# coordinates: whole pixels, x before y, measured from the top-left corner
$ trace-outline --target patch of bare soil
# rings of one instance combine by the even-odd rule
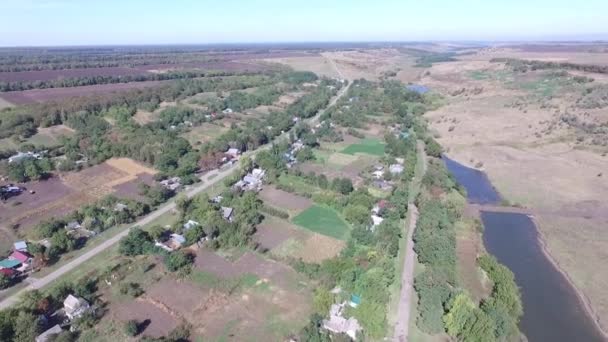
[[[312,205],[312,201],[310,199],[300,196],[269,186],[264,188],[259,194],[259,197],[273,206],[290,210],[294,210],[299,211],[304,210],[308,208]]]
[[[177,327],[178,323],[171,314],[151,303],[143,300],[134,300],[130,301],[113,304],[109,311],[119,320],[125,322],[132,320],[136,320],[139,322],[148,322],[142,334],[142,335],[156,338],[168,335],[171,331]]]

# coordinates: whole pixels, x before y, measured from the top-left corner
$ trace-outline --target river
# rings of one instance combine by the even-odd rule
[[[493,255],[513,272],[517,283],[521,290],[524,314],[520,321],[519,328],[531,342],[558,341],[604,341],[602,335],[595,325],[573,287],[564,276],[547,257],[540,244],[537,229],[531,218],[524,214],[514,213],[481,211],[481,217],[484,227],[483,240],[487,251]],[[501,201],[501,197],[492,185],[485,173],[465,166],[444,156],[445,165],[459,184],[466,188],[469,203],[498,205]]]

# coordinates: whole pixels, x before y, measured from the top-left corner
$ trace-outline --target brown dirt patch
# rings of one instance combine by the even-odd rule
[[[157,338],[168,335],[170,332],[178,326],[178,322],[171,314],[154,304],[143,300],[138,300],[112,304],[110,311],[116,319],[125,322],[131,320],[136,320],[140,322],[147,320],[149,320],[149,324],[142,333],[143,336],[148,336]]]
[[[341,250],[345,247],[345,242],[323,235],[304,230],[286,221],[273,217],[265,219],[259,226],[254,238],[263,247],[270,250],[270,253],[279,257],[291,257],[312,263],[319,263],[327,259],[330,259],[338,255]]]
[[[22,227],[26,227],[34,224],[58,214],[64,213],[76,208],[76,200],[84,199],[76,192],[64,184],[58,177],[53,177],[47,180],[36,182],[29,182],[22,185],[28,189],[20,195],[11,198],[4,202],[0,202],[0,217],[2,224],[8,227],[13,224],[18,224]],[[29,191],[34,191],[34,194],[30,194]]]
[[[266,217],[262,223],[257,226],[257,230],[254,236],[255,241],[259,243],[262,247],[270,250],[275,248],[285,241],[291,238],[294,238],[300,241],[305,241],[308,237],[309,233],[296,227],[290,223],[273,217]]]
[[[144,201],[146,198],[138,193],[140,192],[139,188],[140,184],[146,184],[152,186],[154,183],[154,176],[146,173],[137,175],[135,179],[115,186],[113,187],[114,191],[114,195],[120,198],[126,198],[139,201]]]
[[[346,246],[345,241],[338,240],[321,234],[314,233],[302,243],[302,247],[295,251],[292,256],[296,258],[300,258],[304,261],[310,263],[319,263],[325,260],[336,257],[342,250]]]
[[[312,205],[312,201],[310,199],[287,192],[276,188],[271,186],[267,186],[259,193],[259,197],[273,206],[290,210],[300,211],[304,210],[308,208]]]
[[[120,92],[135,89],[140,89],[159,86],[171,81],[146,81],[144,82],[135,82],[129,83],[109,84],[86,86],[63,88],[57,88],[39,89],[20,91],[7,92],[0,94],[0,97],[9,102],[17,105],[62,100],[75,97],[95,95],[108,95],[116,92]]]

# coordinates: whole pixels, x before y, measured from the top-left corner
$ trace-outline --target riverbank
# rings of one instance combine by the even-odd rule
[[[580,288],[578,288],[573,280],[563,268],[552,254],[548,248],[545,234],[540,228],[540,224],[534,213],[533,209],[517,207],[513,207],[494,205],[485,205],[473,203],[468,203],[465,210],[466,215],[476,219],[481,219],[481,211],[490,212],[520,214],[528,216],[534,225],[537,235],[537,241],[544,256],[550,263],[561,275],[568,284],[574,291],[581,305],[594,323],[598,331],[608,340],[608,330],[601,325],[599,314],[594,310],[590,300]]]
[[[587,313],[587,315],[591,317],[596,327],[606,340],[608,341],[608,330],[601,325],[600,317],[591,304],[591,300],[575,285],[574,281],[551,254],[547,246],[545,234],[539,229],[540,225],[537,219],[532,215],[528,215],[534,224],[538,235],[538,242],[544,255],[557,271],[563,276],[566,281],[574,290],[577,295],[579,300]]]
[[[546,237],[541,229],[535,214],[553,215],[546,210],[538,213],[529,208],[504,206],[505,198],[496,189],[483,171],[466,166],[444,156],[444,162],[458,183],[467,190],[467,203],[465,215],[482,220],[484,227],[483,239],[486,249],[514,272],[521,291],[524,304],[524,313],[520,325],[522,331],[532,340],[558,339],[568,336],[586,336],[585,340],[608,340],[608,336],[602,326],[598,315],[594,310],[588,297],[577,287],[572,279],[559,264],[549,251]],[[551,308],[546,307],[547,300],[553,303]],[[543,328],[549,326],[558,327],[550,330]]]

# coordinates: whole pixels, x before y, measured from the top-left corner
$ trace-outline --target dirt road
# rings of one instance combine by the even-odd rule
[[[31,290],[40,289],[44,287],[73,270],[88,260],[119,242],[121,239],[127,235],[130,229],[126,229],[62,266],[55,271],[44,277],[37,279],[33,278],[29,280],[30,285],[0,302],[0,310],[5,309],[17,303],[21,295],[26,292]],[[185,195],[192,197],[198,194],[227,177],[235,169],[237,164],[225,170],[215,170],[208,173],[201,177],[203,183],[187,190]],[[154,221],[164,214],[175,208],[175,201],[171,201],[133,224],[133,226],[144,226]],[[349,87],[342,88],[338,93],[329,103],[328,107],[333,106],[337,101],[341,97],[346,93]],[[326,110],[322,109],[313,117],[309,119],[312,123],[316,122],[319,116]],[[270,148],[271,144],[267,145],[249,154],[254,155],[259,151]],[[278,137],[275,141],[286,136],[287,132]]]
[[[404,262],[404,267],[401,280],[402,284],[396,325],[394,335],[394,340],[402,342],[407,341],[408,331],[409,326],[413,285],[413,279],[414,267],[416,255],[413,248],[414,244],[412,237],[417,222],[418,214],[418,210],[414,204],[409,204],[408,209],[410,216]]]
[[[394,341],[404,342],[408,340],[411,306],[413,290],[414,270],[416,255],[414,248],[413,234],[417,223],[418,215],[418,209],[411,200],[408,206],[408,222],[403,271],[402,270],[401,287],[396,322],[393,337]],[[423,145],[419,143],[417,147],[419,156],[419,162],[422,162],[422,170],[420,174],[415,176],[412,182],[420,182],[426,171],[426,157]]]

